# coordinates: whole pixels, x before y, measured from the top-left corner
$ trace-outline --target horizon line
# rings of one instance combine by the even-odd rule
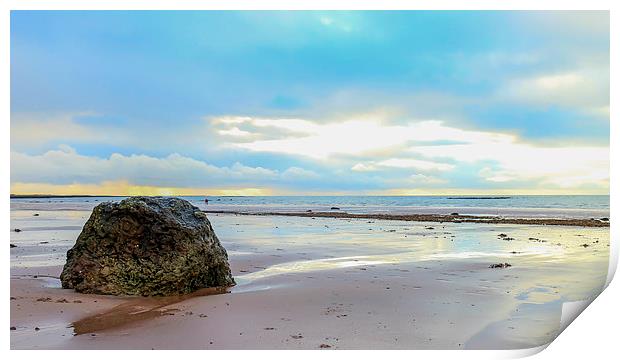
[[[435,196],[448,197],[470,197],[474,196],[484,198],[520,196],[610,196],[610,194],[573,194],[569,193],[563,194],[501,194],[481,194],[477,193],[465,194],[440,194],[396,195],[359,194],[318,195],[317,194],[309,195],[224,195],[188,195],[182,194],[160,195],[114,195],[106,194],[102,195],[98,194],[42,194],[38,193],[28,194],[17,194],[11,193],[9,198],[66,198],[89,197],[131,197],[135,196],[156,197],[241,197],[317,197],[321,196],[340,197],[350,196],[381,197],[431,197]]]

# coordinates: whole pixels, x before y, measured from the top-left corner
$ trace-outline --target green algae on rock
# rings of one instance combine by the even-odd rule
[[[60,277],[63,288],[72,288],[79,292],[118,295],[138,295],[149,296],[186,294],[202,288],[235,285],[230,269],[226,251],[220,243],[205,213],[185,200],[177,198],[151,197],[131,197],[117,203],[105,202],[95,207],[72,249],[67,252],[67,260]]]

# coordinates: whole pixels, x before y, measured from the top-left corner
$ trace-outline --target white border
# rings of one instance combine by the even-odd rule
[[[1,180],[2,189],[6,197],[2,205],[4,230],[9,229],[10,155],[10,47],[10,10],[112,9],[214,9],[254,9],[329,10],[351,9],[355,10],[378,9],[384,10],[395,9],[447,9],[470,10],[484,9],[495,10],[573,10],[577,9],[600,10],[611,10],[611,68],[610,111],[612,119],[615,113],[615,106],[618,102],[617,90],[618,76],[613,64],[618,64],[618,49],[617,2],[593,0],[585,1],[541,1],[523,0],[518,2],[481,0],[460,1],[456,0],[415,1],[395,0],[385,1],[373,0],[348,0],[280,1],[276,0],[259,2],[248,0],[211,1],[181,0],[174,1],[152,0],[128,0],[124,1],[104,0],[79,1],[75,0],[5,0],[0,3],[0,57],[3,61],[1,95],[2,119],[1,123],[3,176]],[[543,352],[537,357],[550,359],[555,358],[570,359],[577,356],[593,356],[617,353],[615,346],[617,332],[615,323],[619,318],[620,289],[614,285],[603,293],[566,331]],[[479,359],[530,356],[546,347],[536,349],[512,351],[418,351],[414,354],[407,351],[392,351],[386,355],[392,358],[409,358],[413,356],[436,359],[452,357]],[[54,359],[89,356],[95,359],[107,359],[111,354],[100,351],[92,351],[85,354],[80,351],[47,352],[43,354],[36,352],[13,352],[5,358],[26,358],[44,356]],[[318,353],[307,351],[267,351],[251,353],[252,358],[258,356],[273,359],[295,357],[301,359],[314,358]],[[614,240],[618,231],[617,221],[612,221],[610,231],[611,239],[609,272],[607,282],[611,282],[618,261],[618,243]],[[321,352],[322,357],[341,357],[370,358],[381,354],[364,351]],[[614,140],[618,139],[618,126],[611,120],[611,138],[610,147],[612,158],[620,153],[620,146]],[[2,269],[1,281],[4,298],[9,298],[9,269],[7,261]],[[610,217],[617,220],[620,213],[615,211],[619,196],[612,185]],[[251,354],[239,351],[229,351],[225,353],[210,353],[206,356],[244,357]],[[611,166],[611,180],[620,179],[619,168],[612,159]],[[9,351],[9,331],[5,329],[2,339],[2,350]],[[8,299],[2,315],[4,325],[9,323]],[[147,355],[156,358],[170,357],[170,353],[156,352]],[[115,352],[115,356],[139,356],[142,354]],[[9,250],[6,246],[3,250],[4,259],[9,260]],[[205,356],[205,354],[191,352],[184,356]]]

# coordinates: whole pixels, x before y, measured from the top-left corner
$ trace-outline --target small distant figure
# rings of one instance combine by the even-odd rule
[[[206,199],[204,200],[205,204],[208,204],[209,201],[208,198],[204,198]]]

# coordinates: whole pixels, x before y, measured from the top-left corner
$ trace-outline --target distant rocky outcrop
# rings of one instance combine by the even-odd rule
[[[186,200],[175,198],[151,197],[131,197],[119,202],[105,202],[96,206],[73,247],[67,254],[67,260],[61,275],[62,288],[71,288],[83,293],[139,295],[147,296],[183,294],[207,287],[224,287],[234,285],[226,253],[205,214]]]

